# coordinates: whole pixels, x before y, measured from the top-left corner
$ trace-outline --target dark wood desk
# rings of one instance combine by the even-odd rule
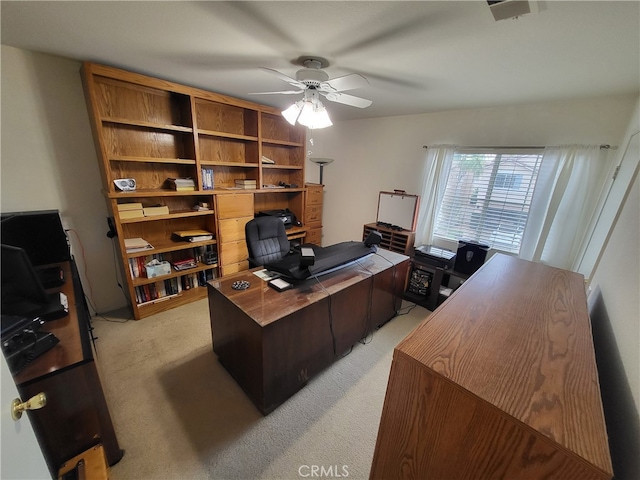
[[[356,264],[314,279],[309,279],[284,292],[278,292],[252,273],[258,269],[242,272],[209,282],[208,289],[213,348],[220,362],[231,374],[263,414],[267,414],[303,387],[309,379],[336,360],[375,328],[392,318],[400,307],[408,271],[409,257],[380,249],[378,253],[359,260]],[[233,290],[231,285],[238,280],[250,281],[248,290]]]
[[[374,479],[426,478],[441,479],[611,479],[612,468],[605,426],[583,277],[579,274],[503,255],[495,255],[483,266],[425,321],[406,337],[395,349],[370,477]]]
[[[103,445],[108,463],[112,465],[121,459],[123,452],[119,447],[94,360],[89,336],[88,313],[84,304],[83,291],[73,262],[61,263],[66,281],[61,288],[48,291],[62,291],[67,297],[70,313],[63,318],[46,323],[41,330],[53,333],[61,342],[34,360],[13,377],[23,401],[41,392],[47,395],[47,403],[44,408],[28,412],[52,476],[56,478],[59,469],[67,460],[99,443]]]

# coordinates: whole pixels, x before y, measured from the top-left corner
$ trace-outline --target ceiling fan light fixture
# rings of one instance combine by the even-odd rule
[[[311,129],[317,129],[329,127],[333,124],[323,104],[316,98],[308,98],[297,102],[282,112],[283,117],[293,126],[296,122]]]
[[[293,104],[285,110],[281,112],[282,115],[290,124],[295,126],[295,124],[299,117],[301,113],[301,109],[300,107],[301,101],[300,101]]]

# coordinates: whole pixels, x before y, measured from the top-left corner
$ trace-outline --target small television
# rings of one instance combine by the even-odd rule
[[[40,210],[42,211],[2,212],[0,219],[0,243],[24,249],[32,264],[37,267],[42,265],[60,263],[70,260],[70,250],[67,236],[64,230],[61,218],[58,210]]]
[[[1,244],[1,256],[0,260],[1,272],[1,314],[6,315],[12,315],[28,317],[40,317],[44,320],[52,320],[66,315],[66,308],[62,305],[60,292],[47,293],[31,261],[23,248]]]

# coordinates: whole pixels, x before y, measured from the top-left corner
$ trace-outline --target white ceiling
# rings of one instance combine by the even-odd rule
[[[532,2],[533,12],[515,19],[495,21],[486,1],[345,1],[249,2],[89,1],[1,1],[1,44],[72,58],[103,63],[285,109],[295,98],[283,95],[251,95],[247,92],[288,90],[290,85],[258,68],[267,66],[293,77],[300,67],[290,62],[302,55],[320,55],[332,63],[326,70],[331,78],[355,72],[365,75],[371,85],[347,92],[374,101],[366,110],[325,102],[332,119],[339,120],[410,114],[456,109],[506,105],[640,92],[640,1],[556,1]]]

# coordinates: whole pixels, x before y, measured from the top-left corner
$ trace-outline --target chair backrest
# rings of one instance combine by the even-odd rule
[[[280,218],[273,216],[259,216],[248,222],[245,227],[245,232],[246,240],[249,256],[249,267],[259,266],[279,260],[288,254],[290,249],[290,243],[287,237],[284,224]]]

